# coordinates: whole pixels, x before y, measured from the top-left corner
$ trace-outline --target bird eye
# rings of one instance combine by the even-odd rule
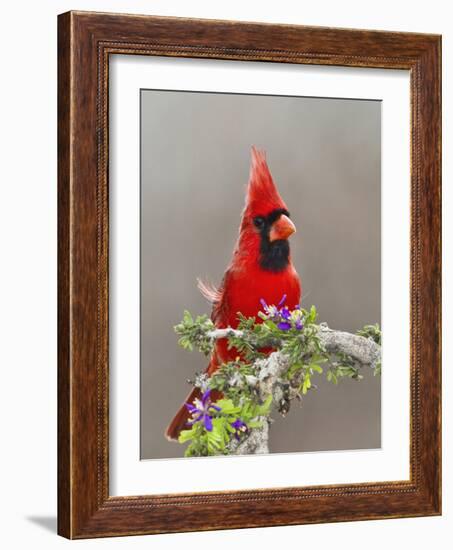
[[[264,223],[264,218],[260,217],[255,217],[257,218],[254,218],[253,222],[256,227],[259,228],[263,227]]]

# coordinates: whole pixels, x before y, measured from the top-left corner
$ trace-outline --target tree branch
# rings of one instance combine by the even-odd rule
[[[318,333],[320,340],[328,353],[343,353],[352,357],[362,366],[368,366],[374,369],[381,360],[381,346],[372,339],[342,331],[332,330],[325,324],[320,324]]]
[[[374,369],[381,360],[381,346],[372,339],[342,331],[331,330],[326,324],[320,324],[318,331],[318,337],[325,350],[332,354],[345,354],[355,360],[360,367],[367,366]],[[288,383],[283,378],[289,366],[288,356],[281,352],[273,352],[268,357],[255,361],[259,373],[258,378],[249,382],[254,387],[262,401],[272,394],[274,406],[284,399],[292,399],[300,394],[296,388],[288,387]],[[248,437],[239,442],[235,440],[230,443],[229,450],[234,455],[268,453],[269,425],[267,419],[262,418],[262,427],[250,430]],[[228,328],[211,330],[208,334],[210,338],[217,339],[235,336],[241,338],[245,335],[243,331]]]
[[[324,323],[319,325],[318,335],[321,342],[329,353],[343,353],[351,356],[359,363],[363,366],[369,366],[373,369],[381,359],[381,348],[373,339],[346,332],[331,329]],[[244,337],[244,332],[240,330],[228,328],[222,329],[215,329],[207,333],[207,336],[212,339],[221,339],[233,336],[240,338]]]

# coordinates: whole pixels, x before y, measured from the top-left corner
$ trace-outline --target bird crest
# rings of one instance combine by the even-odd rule
[[[286,205],[279,193],[273,179],[267,164],[265,152],[258,149],[252,145],[251,154],[251,164],[250,173],[246,196],[246,212],[254,216],[259,215],[266,215],[277,209],[287,209]]]

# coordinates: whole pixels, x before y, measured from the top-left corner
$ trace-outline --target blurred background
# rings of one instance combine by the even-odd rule
[[[290,239],[293,262],[302,280],[304,308],[316,305],[320,321],[325,321],[332,328],[354,332],[366,324],[380,322],[380,247],[381,217],[380,194],[381,138],[381,105],[380,101],[142,90],[141,97],[141,459],[183,457],[184,446],[166,441],[163,432],[191,388],[185,381],[207,366],[207,359],[196,351],[189,353],[178,346],[173,326],[179,322],[185,308],[195,314],[210,313],[210,307],[196,288],[196,277],[218,284],[229,262],[237,235],[249,171],[251,145],[266,150],[269,166],[279,190],[291,213],[298,232]],[[362,381],[344,380],[337,387],[318,376],[316,382],[318,389],[309,392],[301,404],[294,402],[290,412],[284,420],[276,412],[270,439],[271,452],[289,452],[380,448],[380,379],[367,370]]]

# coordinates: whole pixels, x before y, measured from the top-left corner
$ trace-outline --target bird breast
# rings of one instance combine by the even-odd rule
[[[258,312],[262,309],[260,300],[264,300],[269,305],[279,303],[283,295],[287,296],[285,304],[291,309],[300,303],[301,293],[301,287],[299,278],[291,262],[285,270],[277,273],[257,269],[246,273],[242,272],[237,272],[232,275],[228,292],[228,318],[227,323],[229,326],[236,327],[238,323],[237,318],[237,313],[240,312],[247,317],[257,317]]]

